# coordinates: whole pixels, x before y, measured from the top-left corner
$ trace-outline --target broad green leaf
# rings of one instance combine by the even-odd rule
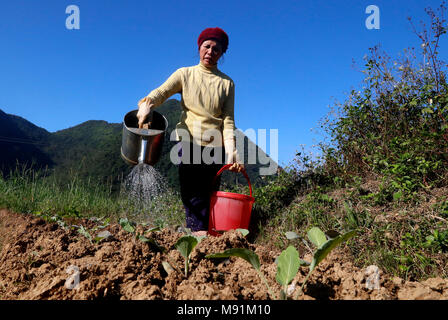
[[[254,252],[250,250],[242,248],[234,248],[226,250],[224,252],[207,255],[206,258],[230,258],[228,257],[234,256],[242,258],[249,262],[257,271],[260,271],[260,267],[261,267],[258,255]]]
[[[78,233],[82,235],[88,239],[90,241],[92,241],[92,237],[88,231],[88,230],[85,229],[84,226],[81,225],[78,229]]]
[[[167,249],[160,245],[159,244],[156,240],[155,240],[151,238],[146,237],[142,235],[138,235],[137,238],[138,239],[143,242],[151,244],[154,247],[158,250],[162,252],[165,252],[166,250]]]
[[[249,230],[245,229],[239,228],[235,230],[238,231],[241,233],[242,233],[243,237],[245,237],[249,234]]]
[[[105,230],[106,231],[99,232],[95,238],[94,241],[96,242],[100,242],[101,240],[106,239],[112,236],[112,235],[109,231]]]
[[[309,266],[310,264],[311,263],[304,260],[300,259],[299,258],[299,263],[302,267],[302,265],[305,266]],[[276,264],[278,264],[279,256],[277,257],[276,258],[274,262]]]
[[[297,273],[300,266],[299,254],[295,247],[290,246],[282,252],[279,257],[278,262],[277,270],[276,279],[279,284],[283,286],[287,286],[293,279]]]
[[[179,251],[184,258],[188,259],[188,258],[195,247],[198,243],[198,241],[196,237],[188,235],[179,238],[175,245],[176,249],[179,250]]]
[[[105,220],[104,218],[103,224],[98,226],[98,229],[103,229],[107,227],[108,225],[109,227],[110,222],[110,218],[106,218]],[[103,218],[98,219],[101,221]]]
[[[291,240],[299,238],[299,235],[297,233],[289,231],[290,232],[286,232],[285,235],[288,240]]]
[[[124,230],[131,233],[134,233],[135,229],[131,223],[127,218],[121,218],[119,221],[119,223]]]
[[[149,242],[149,238],[146,237],[142,235],[138,235],[135,237],[139,240],[143,242]]]
[[[145,233],[154,232],[161,231],[161,228],[159,227],[153,227],[151,228],[146,231],[145,232]]]
[[[328,254],[333,249],[339,244],[347,240],[352,237],[356,234],[356,230],[353,230],[337,237],[326,242],[320,247],[318,248],[314,254],[313,260],[311,263],[309,272],[311,272]]]
[[[310,229],[307,234],[310,241],[319,248],[320,247],[327,241],[327,239],[324,233],[319,229],[320,228],[314,227]]]

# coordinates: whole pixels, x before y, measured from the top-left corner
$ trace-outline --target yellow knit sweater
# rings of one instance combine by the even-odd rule
[[[204,145],[212,143],[216,146],[223,146],[223,141],[234,140],[234,100],[235,90],[233,80],[225,74],[218,70],[216,66],[210,70],[200,62],[198,65],[180,68],[173,73],[160,87],[151,91],[147,97],[157,107],[174,94],[180,93],[182,97],[181,102],[182,112],[180,121],[176,126],[176,132],[177,140],[181,140],[180,129],[186,129],[197,144]],[[222,135],[223,139],[220,142],[202,135],[207,129],[217,129]],[[200,122],[200,130],[195,130],[197,129]]]

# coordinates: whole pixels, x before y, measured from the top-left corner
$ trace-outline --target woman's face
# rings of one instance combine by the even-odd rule
[[[199,49],[200,61],[207,67],[211,67],[216,65],[219,59],[222,55],[222,48],[220,43],[214,40],[210,39],[211,40],[205,40],[201,45]]]

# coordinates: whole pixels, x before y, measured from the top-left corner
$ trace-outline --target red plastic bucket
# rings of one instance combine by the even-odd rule
[[[250,195],[227,192],[217,191],[212,192],[210,202],[209,226],[208,231],[209,235],[217,236],[221,235],[223,232],[238,228],[245,229],[249,229],[250,218],[253,204],[255,200],[252,196],[252,187],[247,173],[243,170],[241,172],[247,180],[249,185]],[[225,170],[226,170],[232,166],[232,164],[227,164],[219,170],[215,178],[215,179]]]

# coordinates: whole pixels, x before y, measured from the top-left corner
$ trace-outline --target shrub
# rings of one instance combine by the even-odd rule
[[[425,9],[431,20],[431,33],[424,29],[420,33],[414,28],[416,34],[422,42],[420,55],[418,60],[414,48],[407,49],[401,57],[393,59],[377,46],[370,49],[370,53],[364,57],[364,85],[361,91],[352,90],[348,98],[344,103],[336,105],[336,118],[328,114],[322,126],[331,138],[329,145],[321,145],[325,160],[326,171],[341,176],[349,182],[353,176],[366,176],[373,173],[385,177],[390,183],[392,193],[400,192],[404,195],[410,195],[417,190],[439,185],[446,181],[446,173],[448,142],[448,85],[446,81],[446,64],[439,59],[439,41],[442,35],[446,33],[446,25],[443,15],[446,10],[443,2],[439,9],[441,18],[431,9]]]

